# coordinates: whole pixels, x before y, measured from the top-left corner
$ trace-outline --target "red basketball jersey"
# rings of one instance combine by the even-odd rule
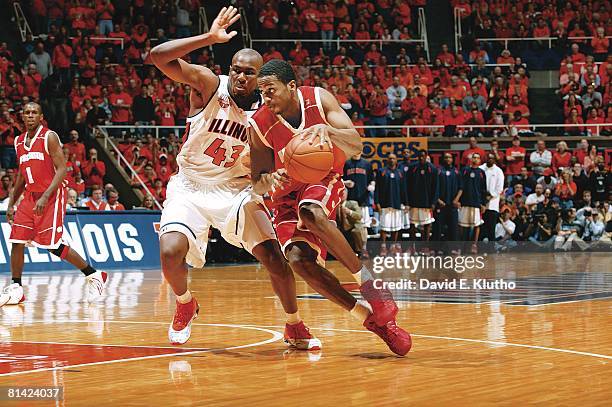
[[[275,162],[275,169],[284,168],[283,159],[284,148],[295,134],[307,128],[317,124],[328,124],[325,115],[321,101],[320,92],[321,88],[315,87],[303,86],[298,88],[298,94],[302,115],[302,120],[299,127],[295,128],[279,115],[274,114],[265,104],[249,119],[249,122],[264,144],[274,150]],[[273,198],[284,195],[301,187],[304,184],[293,181],[291,185],[287,186],[281,191],[275,191]],[[332,170],[334,172],[342,173],[344,161],[340,161],[334,162],[335,166]]]
[[[25,190],[31,192],[45,192],[51,183],[55,175],[56,171],[53,161],[48,151],[47,138],[50,131],[49,129],[40,125],[36,131],[34,136],[26,145],[27,132],[22,134],[15,139],[15,146],[19,170],[25,182]]]

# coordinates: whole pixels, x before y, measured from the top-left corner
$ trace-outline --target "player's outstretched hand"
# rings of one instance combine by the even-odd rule
[[[34,214],[38,216],[42,216],[44,209],[48,202],[48,198],[44,193],[36,202],[34,209]]]
[[[227,42],[237,35],[237,31],[232,31],[228,33],[226,29],[240,19],[240,15],[235,7],[232,6],[228,7],[224,7],[220,12],[213,22],[208,34],[214,37],[216,43],[223,43]]]
[[[15,210],[14,206],[9,206],[7,209],[6,214],[7,222],[12,225],[13,223]]]
[[[332,144],[329,135],[328,126],[325,124],[318,124],[312,126],[297,133],[296,136],[300,136],[302,140],[308,140],[310,145],[315,144],[315,143],[322,147],[326,142],[331,148]]]

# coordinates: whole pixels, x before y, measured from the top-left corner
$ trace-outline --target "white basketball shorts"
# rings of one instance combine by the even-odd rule
[[[254,247],[267,240],[277,240],[268,212],[263,203],[263,199],[252,191],[250,179],[240,178],[219,184],[195,183],[179,173],[171,178],[167,187],[167,197],[162,211],[159,236],[169,232],[180,232],[189,239],[189,251],[186,258],[187,264],[200,269],[204,264],[210,226],[219,230],[227,242],[238,247],[242,247],[251,253]]]

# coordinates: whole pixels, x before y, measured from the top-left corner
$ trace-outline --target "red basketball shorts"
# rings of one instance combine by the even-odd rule
[[[299,217],[299,209],[302,205],[311,203],[319,206],[323,209],[329,220],[335,221],[337,206],[341,203],[343,192],[345,188],[340,175],[336,173],[331,173],[324,180],[315,184],[306,184],[288,194],[274,200],[274,221],[277,237],[284,253],[290,244],[300,241],[305,242],[318,253],[317,261],[323,266],[327,250],[319,238],[302,226]]]
[[[65,212],[65,189],[60,187],[54,195],[50,198],[45,207],[41,216],[34,214],[34,208],[37,201],[42,195],[42,193],[24,191],[24,198],[18,206],[15,214],[10,236],[9,242],[14,243],[30,243],[34,246],[47,249],[56,249],[60,245],[63,232],[63,224]]]

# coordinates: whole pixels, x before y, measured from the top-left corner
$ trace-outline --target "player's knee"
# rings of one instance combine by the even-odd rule
[[[162,264],[168,265],[171,264],[177,264],[182,263],[187,253],[188,249],[188,241],[180,239],[176,239],[171,237],[164,238],[165,235],[162,235],[162,239],[160,239],[160,255]]]
[[[318,229],[328,221],[328,220],[322,208],[317,205],[313,204],[307,204],[301,206],[299,212],[300,218],[305,225],[312,231]]]
[[[303,278],[307,278],[312,273],[316,270],[316,253],[312,250],[308,250],[297,245],[293,245],[288,248],[286,255],[288,262],[293,270]]]
[[[256,258],[259,261],[267,268],[270,274],[286,274],[286,261],[281,252],[280,248],[276,242],[276,241],[269,240],[258,245],[253,250],[253,254]]]

